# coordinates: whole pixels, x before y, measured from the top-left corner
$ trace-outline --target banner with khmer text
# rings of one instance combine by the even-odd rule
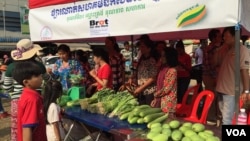
[[[211,0],[207,1],[201,0],[194,0],[190,1],[182,0],[91,0],[87,1],[79,1],[65,4],[42,7],[40,8],[30,9],[29,18],[31,37],[33,41],[66,40],[88,38],[94,38],[108,36],[138,35],[146,33],[158,33],[173,32],[211,28],[218,27],[232,26],[238,24],[239,14],[239,0],[233,0]]]

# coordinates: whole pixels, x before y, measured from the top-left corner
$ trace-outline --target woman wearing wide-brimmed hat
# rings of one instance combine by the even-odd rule
[[[18,100],[21,94],[23,86],[19,84],[13,79],[12,74],[13,69],[19,69],[14,67],[16,62],[25,61],[33,61],[37,63],[41,68],[43,73],[46,73],[46,69],[44,65],[40,62],[36,61],[36,57],[38,52],[43,49],[37,44],[33,44],[33,42],[29,39],[21,39],[16,45],[16,49],[12,51],[11,52],[11,56],[14,62],[8,65],[5,75],[3,87],[4,91],[10,94],[11,100],[11,140],[17,140],[17,108]]]

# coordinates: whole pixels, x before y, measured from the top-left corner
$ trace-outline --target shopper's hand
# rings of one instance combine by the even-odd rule
[[[136,96],[142,92],[143,90],[139,87],[137,87],[134,92],[135,97]]]
[[[131,85],[133,81],[132,82],[132,78],[129,78],[127,82],[130,86]]]
[[[154,97],[157,97],[155,98],[159,97],[159,91],[158,91],[154,93]]]

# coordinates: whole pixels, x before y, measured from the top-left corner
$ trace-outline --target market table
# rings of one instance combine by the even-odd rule
[[[82,110],[80,106],[78,106],[74,107],[66,108],[64,113],[66,117],[80,123],[83,127],[89,134],[91,136],[89,131],[88,130],[85,125],[90,125],[88,126],[94,127],[100,130],[99,133],[98,137],[95,139],[98,140],[98,138],[103,131],[111,133],[119,136],[125,140],[128,139],[132,138],[138,134],[139,134],[139,131],[147,128],[146,125],[147,124],[130,124],[125,120],[120,120],[116,117],[112,118],[110,118],[104,115],[93,113],[91,113],[85,110]],[[94,139],[93,136],[92,139]]]
[[[94,113],[91,113],[85,110],[82,110],[80,106],[76,106],[78,107],[73,107],[65,109],[65,115],[76,122],[79,122],[89,134],[91,137],[91,133],[88,130],[85,125],[90,125],[88,126],[94,127],[100,130],[99,134],[96,140],[98,140],[100,135],[101,135],[102,131],[108,132],[112,134],[120,136],[123,140],[135,141],[136,140],[143,140],[140,134],[145,134],[147,130],[146,124],[130,124],[125,120],[120,120],[117,118],[110,118],[106,116]],[[207,129],[212,130],[216,136],[218,136],[221,140],[221,127],[218,127],[209,125],[205,125]],[[180,118],[176,118],[176,119],[182,122],[186,122],[184,120]],[[169,119],[166,120],[168,121],[174,120],[169,118]],[[94,139],[93,136],[92,139]]]

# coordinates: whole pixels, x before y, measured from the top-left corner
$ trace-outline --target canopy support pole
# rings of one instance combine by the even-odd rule
[[[132,57],[131,64],[134,59],[134,37],[135,36],[131,35],[131,43],[132,53]]]
[[[240,83],[241,79],[240,70],[240,27],[241,29],[239,22],[235,27],[235,110],[236,124],[238,124],[238,120],[236,119],[238,119],[239,109],[239,105],[240,89]]]
[[[132,55],[131,59],[132,57],[131,64],[132,65],[131,68],[132,68],[131,71],[131,76],[135,74],[135,69],[137,68],[134,68],[134,55],[135,51],[134,40],[134,35],[131,35],[131,42],[132,54],[130,55]]]

